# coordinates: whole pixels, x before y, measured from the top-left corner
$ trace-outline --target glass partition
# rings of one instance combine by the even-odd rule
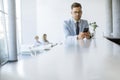
[[[7,44],[7,40],[5,30],[5,19],[4,21],[5,18],[3,13],[0,13],[0,64],[1,64],[7,61],[8,59],[8,55]]]
[[[8,51],[7,42],[7,38],[6,33],[7,35],[6,28],[6,23],[7,15],[4,11],[3,2],[3,0],[0,0],[0,65],[1,65],[8,61]]]

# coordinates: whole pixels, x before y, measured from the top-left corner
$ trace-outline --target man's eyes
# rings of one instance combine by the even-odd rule
[[[82,11],[76,12],[78,11],[74,12],[75,13],[82,13]]]

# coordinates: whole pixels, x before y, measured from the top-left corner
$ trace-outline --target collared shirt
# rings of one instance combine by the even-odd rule
[[[66,39],[68,37],[78,36],[76,34],[76,21],[72,18],[73,19],[65,20],[64,23],[64,31]],[[89,26],[87,20],[80,19],[79,22],[79,33],[82,32],[83,32],[84,28],[89,28]]]
[[[77,21],[72,18],[71,21],[72,19],[74,23],[75,23],[79,22],[79,24],[81,20],[79,20]]]

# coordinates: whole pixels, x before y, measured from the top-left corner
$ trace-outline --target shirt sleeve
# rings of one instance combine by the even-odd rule
[[[69,36],[70,34],[70,32],[68,28],[69,26],[67,23],[67,21],[64,21],[63,27],[64,29],[65,38]]]
[[[89,28],[89,25],[87,20],[82,20],[81,25],[81,32],[85,31],[84,30],[84,28]]]
[[[64,29],[65,39],[72,38],[77,39],[77,35],[75,35],[73,36],[70,31],[69,26],[70,24],[66,21],[64,21],[64,26],[63,24]]]

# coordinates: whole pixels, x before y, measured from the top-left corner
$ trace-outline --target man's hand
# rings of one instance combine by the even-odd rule
[[[77,37],[78,40],[83,39],[85,38],[90,39],[90,32],[81,32]]]
[[[79,35],[77,37],[78,40],[83,39],[85,38],[85,34],[86,33],[83,32],[79,33]]]
[[[88,39],[90,39],[90,32],[85,32],[85,37]]]

